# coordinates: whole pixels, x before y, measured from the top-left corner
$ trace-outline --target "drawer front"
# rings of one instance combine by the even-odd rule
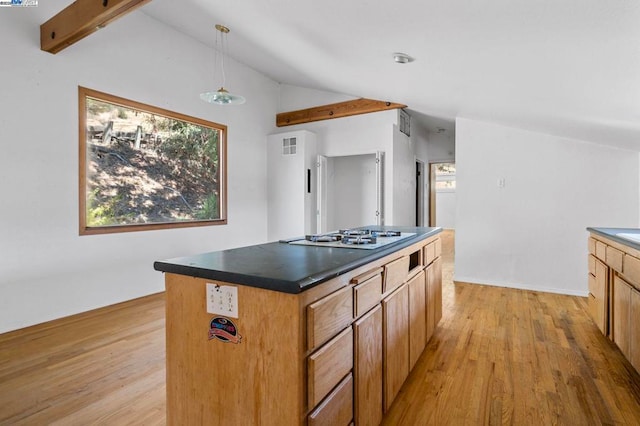
[[[606,264],[618,272],[622,272],[623,263],[623,259],[624,253],[617,249],[607,245],[606,250]]]
[[[590,237],[588,240],[588,249],[589,253],[595,255],[596,251],[596,241],[594,238]]]
[[[409,256],[405,256],[384,266],[384,286],[383,291],[386,293],[400,286],[406,280],[409,270],[409,263],[410,261]]]
[[[624,258],[622,272],[629,281],[636,286],[640,286],[640,260],[625,253]]]
[[[596,241],[596,249],[595,254],[597,258],[603,261],[606,261],[606,244],[603,243],[599,241]]]
[[[307,330],[308,348],[312,349],[317,347],[332,337],[350,324],[353,318],[353,305],[352,286],[347,286],[337,291],[326,297],[315,302],[307,307]]]
[[[596,260],[595,256],[591,255],[589,255],[588,260],[588,270],[590,274],[595,275],[596,272],[595,268]]]
[[[441,256],[442,252],[442,242],[440,238],[439,238],[435,240],[435,256],[436,258]]]
[[[352,370],[353,360],[353,332],[351,327],[349,327],[313,354],[308,357],[308,401],[309,407],[314,407],[323,400],[336,385]]]
[[[424,250],[425,254],[425,264],[428,265],[433,262],[437,256],[436,255],[436,242],[434,241],[425,246]]]
[[[346,426],[350,424],[353,419],[353,379],[351,373],[340,382],[340,383],[322,403],[309,415],[308,426]]]
[[[357,318],[365,313],[374,306],[380,303],[382,291],[382,274],[378,274],[362,283],[354,287],[353,291],[354,297],[354,317]]]

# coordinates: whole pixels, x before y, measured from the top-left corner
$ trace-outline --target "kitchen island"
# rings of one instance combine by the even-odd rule
[[[373,249],[295,245],[283,241],[156,262],[155,269],[166,273],[167,339],[167,421],[169,425],[196,424],[288,424],[379,424],[425,346],[442,315],[440,228],[374,227],[378,230],[401,230],[405,237],[388,245]]]
[[[589,293],[588,304],[590,315],[602,332],[612,340],[637,371],[640,372],[640,229],[632,228],[586,228],[590,233],[588,244],[588,273]]]

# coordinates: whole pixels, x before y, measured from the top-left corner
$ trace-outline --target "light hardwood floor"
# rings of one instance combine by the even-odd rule
[[[640,424],[640,378],[611,342],[602,335],[587,316],[585,303],[582,298],[452,282],[453,270],[453,233],[445,230],[443,249],[443,317],[433,337],[385,419],[386,425],[508,424],[521,425]],[[164,297],[160,294],[0,336],[0,425],[89,425],[165,425],[165,376]]]

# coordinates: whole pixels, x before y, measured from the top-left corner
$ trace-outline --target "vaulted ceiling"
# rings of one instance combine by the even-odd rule
[[[451,126],[456,116],[480,119],[531,130],[640,150],[640,2],[629,0],[447,0],[326,0],[321,2],[306,0],[153,0],[139,10],[213,47],[215,39],[214,24],[221,23],[233,29],[228,38],[229,54],[239,61],[282,83],[407,104],[416,117],[432,127],[446,123]],[[415,57],[415,63],[401,65],[393,62],[393,52],[403,52]]]

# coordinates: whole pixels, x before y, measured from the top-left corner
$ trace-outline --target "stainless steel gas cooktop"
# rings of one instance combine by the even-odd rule
[[[417,234],[391,230],[365,229],[345,229],[322,234],[308,235],[303,238],[283,241],[292,244],[298,245],[317,246],[337,248],[364,249],[372,250],[391,244],[412,236]]]

